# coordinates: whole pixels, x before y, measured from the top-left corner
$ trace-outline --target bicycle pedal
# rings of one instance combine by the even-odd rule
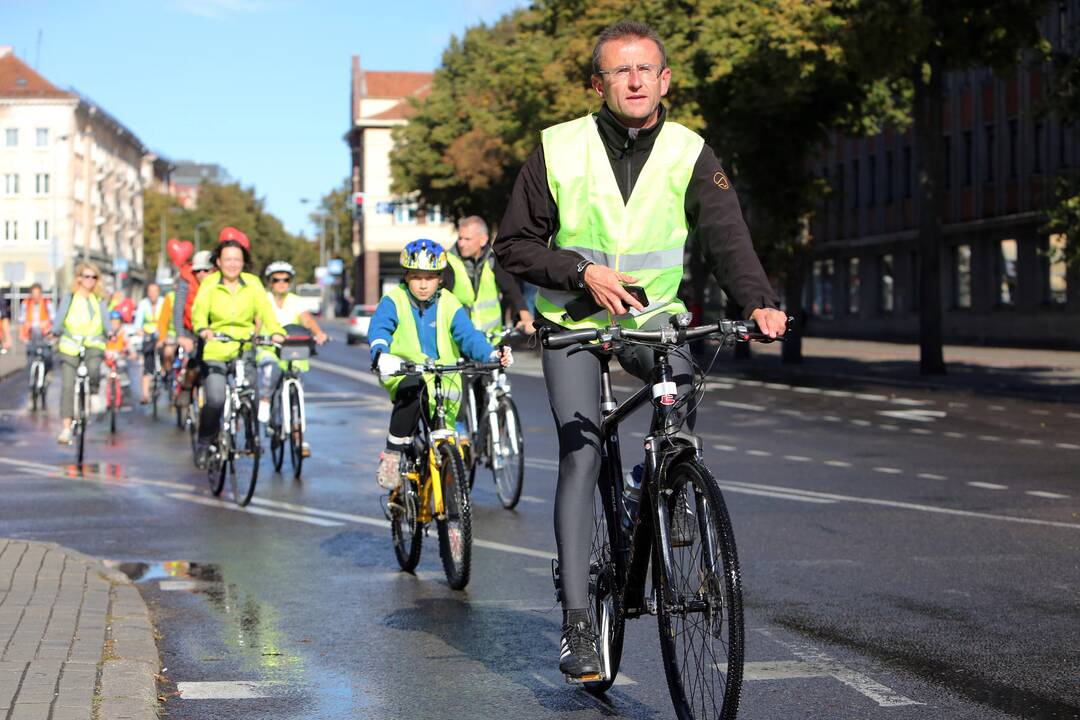
[[[576,677],[568,675],[564,675],[567,684],[582,684],[592,682],[599,682],[602,678],[601,673],[592,673]]]

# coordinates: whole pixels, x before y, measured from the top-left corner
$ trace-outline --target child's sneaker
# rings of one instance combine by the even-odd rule
[[[390,491],[395,490],[400,486],[401,479],[400,472],[400,466],[401,452],[392,450],[384,450],[380,456],[380,464],[377,473],[377,482],[383,488]]]

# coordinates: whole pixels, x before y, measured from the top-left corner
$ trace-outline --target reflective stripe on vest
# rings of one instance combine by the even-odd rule
[[[63,333],[57,346],[60,353],[70,356],[78,356],[80,343],[89,348],[105,349],[104,327],[101,313],[100,302],[94,295],[84,298],[76,294],[72,298],[63,325]]]
[[[549,187],[559,211],[559,230],[553,240],[554,247],[573,251],[594,262],[633,275],[644,288],[650,302],[644,312],[634,311],[618,318],[620,326],[637,327],[658,312],[680,313],[686,309],[677,296],[684,272],[684,255],[688,228],[685,215],[685,191],[704,143],[701,137],[677,123],[666,121],[655,138],[654,144],[628,201],[624,202],[595,120],[592,115],[548,128],[541,133]],[[570,321],[564,307],[582,294],[541,288],[537,296],[537,312],[555,323],[573,329],[608,325],[611,317],[603,311],[581,321]]]
[[[394,302],[398,320],[398,324],[392,336],[389,352],[413,363],[424,363],[428,358],[422,349],[410,298],[404,285],[399,285],[388,292],[387,296]],[[436,309],[436,330],[438,357],[436,361],[439,365],[455,364],[461,354],[451,332],[453,317],[462,305],[452,293],[439,289]],[[445,407],[447,425],[451,428],[459,409],[462,388],[460,374],[443,375],[442,382],[446,398]],[[429,404],[429,412],[434,412],[434,376],[429,375],[425,377]],[[391,400],[396,399],[397,387],[404,378],[395,376],[383,384],[390,393]]]
[[[478,287],[474,289],[471,277],[468,272],[462,259],[454,253],[447,253],[448,262],[454,272],[455,277],[453,294],[468,311],[475,327],[486,334],[502,330],[503,320],[498,288],[493,269],[485,257],[483,261]]]

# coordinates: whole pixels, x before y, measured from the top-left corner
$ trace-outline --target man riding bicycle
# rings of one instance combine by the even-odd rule
[[[302,299],[290,290],[292,280],[296,273],[290,262],[276,261],[269,264],[263,274],[269,284],[268,298],[279,325],[285,328],[289,325],[299,325],[310,331],[316,344],[321,345],[327,341],[327,337],[311,313],[305,309]],[[269,423],[271,414],[271,400],[286,364],[271,350],[261,348],[257,354],[260,398],[258,406],[258,420],[262,423]],[[300,360],[293,365],[302,372],[307,372],[309,364],[307,360]],[[302,451],[305,457],[311,455],[308,443],[304,439]]]
[[[509,303],[516,326],[531,333],[533,318],[513,277],[499,266],[491,251],[487,224],[481,217],[473,215],[458,222],[458,241],[447,253],[447,269],[444,273],[442,286],[451,292],[467,310],[476,328],[489,335],[502,332],[504,315],[500,296]]]
[[[29,296],[22,301],[19,317],[20,331],[20,337],[27,346],[27,367],[29,368],[33,362],[38,348],[41,348],[46,373],[50,371],[52,366],[52,358],[51,345],[48,341],[54,319],[53,309],[48,298],[44,296],[41,285],[35,282],[31,287]]]
[[[143,371],[140,404],[145,405],[150,402],[151,377],[155,371],[155,355],[158,351],[157,345],[158,331],[158,318],[162,310],[164,300],[161,296],[160,287],[155,283],[148,283],[146,290],[146,296],[137,305],[134,322],[137,332],[142,339]]]
[[[201,281],[214,269],[210,251],[203,250],[195,254],[190,262],[180,267],[180,281],[177,286],[172,312],[173,324],[177,332],[177,342],[187,355],[186,367],[180,383],[180,391],[177,396],[176,402],[178,409],[185,410],[190,403],[190,392],[197,382],[200,374],[200,365],[202,350],[202,341],[195,334],[192,328],[192,309]]]
[[[697,134],[670,120],[660,100],[667,93],[671,77],[662,42],[652,27],[636,22],[620,22],[602,31],[594,47],[592,87],[603,102],[600,112],[548,128],[518,175],[493,251],[507,271],[541,287],[536,301],[540,324],[570,329],[603,327],[613,320],[626,327],[655,329],[686,308],[677,296],[683,273],[687,239],[692,234],[719,282],[769,338],[783,334],[787,322],[754,250],[731,182],[712,151]],[[600,448],[599,381],[595,356],[585,352],[570,356],[568,349],[543,351],[542,365],[559,441],[559,471],[555,505],[555,525],[564,612],[559,669],[572,679],[599,673],[600,667],[587,607],[587,591],[593,496],[601,464]],[[620,354],[620,365],[639,378],[647,377],[654,361],[651,351]],[[684,389],[692,380],[688,349],[670,355],[676,382]]]

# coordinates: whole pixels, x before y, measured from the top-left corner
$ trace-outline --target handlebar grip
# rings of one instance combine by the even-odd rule
[[[548,349],[560,349],[568,347],[572,345],[592,341],[597,339],[600,331],[595,329],[580,330],[548,333],[544,333],[541,339],[542,345]]]

